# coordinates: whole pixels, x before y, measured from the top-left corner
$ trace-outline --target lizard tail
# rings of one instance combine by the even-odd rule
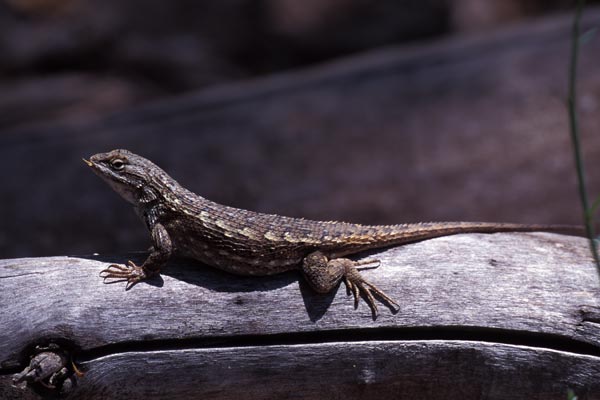
[[[348,254],[353,246],[355,253],[357,246],[365,250],[415,242],[433,238],[463,233],[486,233],[509,232],[553,232],[579,236],[585,236],[585,228],[581,226],[568,225],[496,223],[476,222],[431,222],[422,223],[391,225],[357,225],[359,229],[353,230],[350,235],[339,240],[350,247],[337,252]]]

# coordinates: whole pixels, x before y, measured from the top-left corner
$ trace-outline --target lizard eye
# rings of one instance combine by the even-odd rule
[[[119,171],[123,170],[125,166],[125,162],[123,160],[119,159],[113,159],[110,164],[112,169]]]

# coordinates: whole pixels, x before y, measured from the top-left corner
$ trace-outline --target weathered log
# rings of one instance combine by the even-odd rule
[[[569,387],[582,398],[600,399],[600,284],[585,239],[548,233],[505,233],[501,234],[466,234],[439,238],[364,255],[381,259],[381,267],[363,272],[366,276],[402,305],[396,314],[382,305],[375,321],[364,301],[353,311],[352,302],[343,289],[325,296],[313,293],[295,272],[261,279],[232,276],[187,260],[173,260],[159,277],[125,292],[123,283],[103,285],[97,273],[109,263],[127,261],[125,256],[56,257],[0,260],[1,291],[0,338],[0,398],[40,398],[30,386],[23,390],[11,386],[12,375],[26,367],[34,346],[56,343],[69,351],[75,364],[86,371],[84,377],[71,377],[75,382],[65,398],[141,398],[355,398],[502,399],[506,398],[565,399]],[[135,261],[143,258],[143,254],[134,254]]]

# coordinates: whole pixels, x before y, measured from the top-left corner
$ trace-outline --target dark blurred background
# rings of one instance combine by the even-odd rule
[[[0,127],[5,128],[54,120],[80,121],[122,110],[126,107],[216,85],[308,66],[374,48],[409,42],[418,43],[458,33],[478,35],[491,29],[535,16],[569,9],[573,2],[565,0],[407,0],[403,1],[335,0],[247,0],[205,1],[183,0],[169,2],[160,0],[2,0],[0,7]]]
[[[265,212],[319,219],[337,219],[363,223],[395,223],[429,220],[475,220],[577,224],[580,217],[564,107],[572,0],[379,0],[230,0],[226,1],[98,0],[0,0],[0,258],[136,250],[147,248],[148,236],[127,205],[81,163],[81,157],[123,146],[152,159],[189,188],[215,201]],[[598,136],[600,91],[598,38],[594,38],[583,48],[580,73],[582,126],[592,192],[600,181],[594,165],[600,149]],[[598,25],[600,10],[587,7],[585,29]]]

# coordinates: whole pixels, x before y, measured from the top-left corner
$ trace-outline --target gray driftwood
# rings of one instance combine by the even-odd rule
[[[66,398],[86,399],[123,398],[308,398],[547,399],[564,399],[570,387],[582,398],[600,399],[600,285],[585,239],[548,233],[468,234],[440,238],[365,255],[382,259],[382,267],[364,273],[403,306],[395,315],[383,305],[376,321],[363,301],[355,311],[343,287],[330,295],[316,295],[293,273],[265,278],[245,278],[232,276],[186,260],[173,260],[160,279],[140,284],[126,292],[123,284],[103,285],[97,273],[110,262],[125,262],[127,256],[58,257],[0,260],[1,303],[0,324],[0,398],[40,398],[29,388],[22,390],[11,386],[11,376],[25,367],[33,345],[57,342],[71,351],[76,364],[87,371],[85,377],[78,379]],[[134,259],[141,260],[144,254],[133,254]]]

